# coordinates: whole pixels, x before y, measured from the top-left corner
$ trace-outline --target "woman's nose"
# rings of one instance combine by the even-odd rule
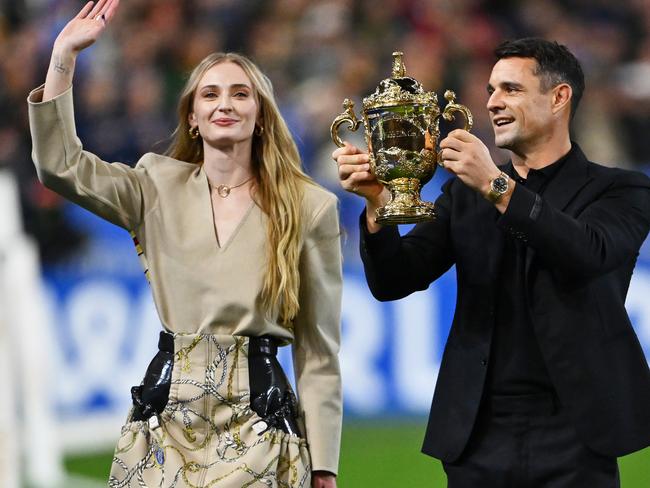
[[[222,95],[219,100],[218,109],[222,111],[230,111],[232,110],[232,106],[230,98],[228,95]]]

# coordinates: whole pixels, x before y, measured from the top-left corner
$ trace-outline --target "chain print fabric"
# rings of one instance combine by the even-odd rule
[[[253,426],[262,420],[250,407],[250,390],[248,364],[248,338],[224,335],[203,335],[185,334],[174,336],[175,357],[168,403],[159,417],[153,417],[147,421],[129,421],[124,425],[115,452],[109,480],[109,488],[161,487],[216,488],[309,488],[311,465],[306,441],[298,436],[288,434],[273,428],[258,434]]]

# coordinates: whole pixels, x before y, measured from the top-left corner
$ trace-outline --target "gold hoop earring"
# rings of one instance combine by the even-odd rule
[[[191,139],[196,139],[200,136],[198,127],[190,127],[188,132],[189,132]]]
[[[254,133],[256,134],[254,135],[261,136],[264,132],[264,127],[260,125],[256,125]]]

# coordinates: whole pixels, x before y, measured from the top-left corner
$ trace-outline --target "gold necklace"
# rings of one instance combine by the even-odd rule
[[[233,186],[229,186],[224,184],[220,184],[215,187],[214,187],[221,198],[225,198],[229,196],[231,190],[242,186],[253,178],[253,176],[252,176],[247,179],[239,184]]]

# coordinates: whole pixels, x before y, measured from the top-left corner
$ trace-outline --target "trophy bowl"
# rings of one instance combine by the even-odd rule
[[[425,92],[419,81],[407,76],[402,52],[393,52],[392,77],[381,81],[374,93],[363,99],[362,116],[371,169],[379,181],[389,189],[392,198],[386,205],[377,209],[376,222],[383,224],[394,224],[413,223],[435,219],[434,204],[420,199],[420,188],[432,178],[438,165],[440,151],[436,148],[439,135],[439,120],[441,116],[448,121],[452,121],[457,111],[465,116],[465,130],[471,130],[473,122],[472,115],[467,107],[455,103],[455,93],[448,90],[444,93],[447,104],[441,113],[438,104],[437,95],[433,92]],[[340,147],[344,145],[338,133],[340,126],[347,121],[349,130],[356,131],[360,123],[354,111],[354,103],[348,99],[343,102],[344,111],[332,122],[331,133],[333,142]]]

